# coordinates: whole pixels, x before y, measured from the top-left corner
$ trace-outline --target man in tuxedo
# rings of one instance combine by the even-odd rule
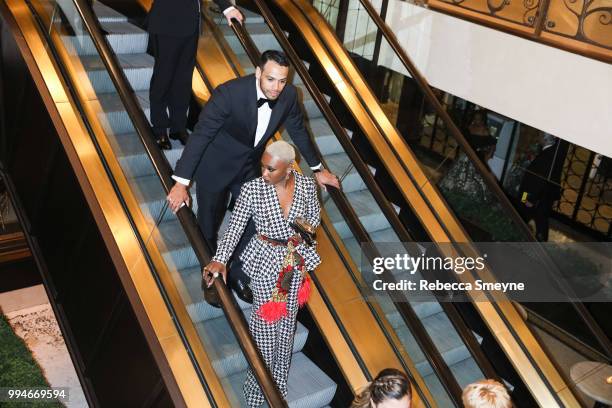
[[[148,15],[149,45],[155,59],[155,62],[150,84],[149,97],[153,130],[160,148],[165,149],[172,149],[168,136],[168,129],[170,138],[185,144],[187,137],[186,128],[187,114],[191,93],[191,85],[196,56],[200,22],[200,0],[155,0]],[[243,18],[241,13],[227,0],[213,0],[222,9],[229,23],[233,17],[242,22]]]
[[[228,194],[235,200],[239,195],[242,184],[259,176],[261,171],[259,163],[267,142],[281,126],[285,127],[304,158],[312,169],[319,185],[331,185],[339,189],[339,182],[336,176],[322,167],[313,144],[305,127],[296,88],[287,82],[289,71],[289,62],[283,52],[270,50],[263,53],[255,74],[231,80],[217,87],[202,111],[198,122],[176,166],[173,177],[177,182],[166,197],[172,210],[177,211],[183,203],[189,205],[190,196],[188,190],[191,179],[195,177],[198,206],[198,221],[204,236],[214,252],[216,248],[218,230],[226,209]],[[248,278],[243,272],[238,256],[256,231],[252,220],[248,225],[238,246],[228,276],[230,283],[240,296],[249,300]]]

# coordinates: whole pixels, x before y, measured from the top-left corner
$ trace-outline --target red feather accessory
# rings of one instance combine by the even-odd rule
[[[270,324],[274,324],[287,315],[286,301],[279,301],[277,302],[273,301],[269,301],[264,304],[258,309],[257,313],[266,323]]]
[[[305,276],[300,286],[298,293],[298,305],[299,307],[303,307],[307,302],[310,296],[311,291],[311,287],[310,278],[307,276]]]

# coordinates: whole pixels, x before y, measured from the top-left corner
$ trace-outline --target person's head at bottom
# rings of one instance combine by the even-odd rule
[[[267,146],[261,158],[261,168],[263,180],[268,184],[275,185],[287,181],[290,176],[293,162],[295,161],[295,150],[292,145],[284,141],[275,141]]]
[[[373,381],[369,384],[367,388],[356,397],[350,408],[411,408],[411,389],[410,382],[406,374],[399,370],[391,368],[388,368],[381,371]]]
[[[505,387],[500,383],[494,380],[488,379],[484,379],[466,386],[462,395],[462,400],[465,408],[512,408],[512,403],[509,395]]]

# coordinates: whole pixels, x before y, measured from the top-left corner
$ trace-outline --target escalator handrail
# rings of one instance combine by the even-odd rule
[[[440,117],[455,139],[461,146],[464,152],[483,178],[489,189],[496,197],[502,206],[510,216],[515,225],[519,226],[531,242],[538,243],[533,234],[516,209],[512,204],[497,181],[494,175],[480,159],[465,137],[436,97],[427,81],[410,58],[393,32],[372,5],[370,0],[359,0],[395,53],[417,84],[425,96],[429,104],[434,107],[436,114]],[[612,347],[609,339],[584,305],[580,302],[570,302],[585,322],[588,328],[607,354],[608,358],[612,358]],[[541,258],[554,270],[558,269],[542,247],[538,244],[537,249]]]
[[[428,361],[453,400],[457,405],[461,405],[461,388],[420,320],[405,295],[394,292],[394,302],[402,318],[411,329]],[[299,58],[284,36],[279,37],[278,33],[280,29],[276,21],[267,17],[272,15],[266,7],[255,0],[264,17],[304,82],[312,96],[330,124],[338,139],[350,140],[345,130],[340,123]],[[337,189],[328,187],[328,192],[358,241],[362,243],[373,243],[372,239],[355,212],[344,193]],[[232,28],[253,64],[256,65],[260,54],[246,29],[237,20],[233,20]],[[395,220],[404,239],[412,241],[408,233],[395,212],[391,209],[389,216]],[[366,245],[369,250],[366,255],[370,260],[380,255],[373,245]],[[491,366],[485,364],[482,370],[493,378],[498,376],[492,372]],[[395,282],[394,277],[386,270],[381,276],[388,282]],[[367,168],[367,166],[355,151],[355,161]],[[372,184],[382,197],[382,192],[372,177]],[[482,356],[474,358],[477,362],[486,361],[486,357]],[[467,347],[477,353],[483,353],[480,348]],[[323,156],[317,150],[318,158],[323,162]],[[382,200],[390,208],[389,200]],[[368,169],[367,175],[372,176]]]
[[[76,8],[93,43],[113,83],[130,118],[167,195],[174,183],[171,176],[173,172],[171,167],[166,158],[156,144],[153,133],[146,117],[140,106],[115,54],[104,35],[91,7],[83,0],[73,0]],[[248,327],[241,312],[229,290],[222,279],[214,279],[214,287],[219,296],[219,301],[242,350],[261,387],[263,393],[270,406],[277,407],[287,407],[286,403],[280,394],[264,361],[254,341],[249,333]],[[210,251],[198,226],[193,212],[186,206],[179,210],[176,214],[187,237],[201,265],[206,265],[211,258]]]

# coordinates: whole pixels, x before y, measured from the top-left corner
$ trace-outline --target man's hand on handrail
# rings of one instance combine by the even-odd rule
[[[235,7],[231,7],[231,8],[223,12],[227,20],[229,26],[233,25],[232,20],[232,19],[236,19],[241,25],[244,21],[244,17],[242,13],[236,8]]]
[[[326,189],[325,185],[328,185],[340,189],[340,183],[338,177],[326,169],[322,169],[322,170],[314,173],[315,178],[320,187]]]
[[[173,213],[175,213],[184,205],[182,204],[189,206],[191,198],[189,192],[188,187],[178,182],[172,187],[172,188],[166,198]]]

